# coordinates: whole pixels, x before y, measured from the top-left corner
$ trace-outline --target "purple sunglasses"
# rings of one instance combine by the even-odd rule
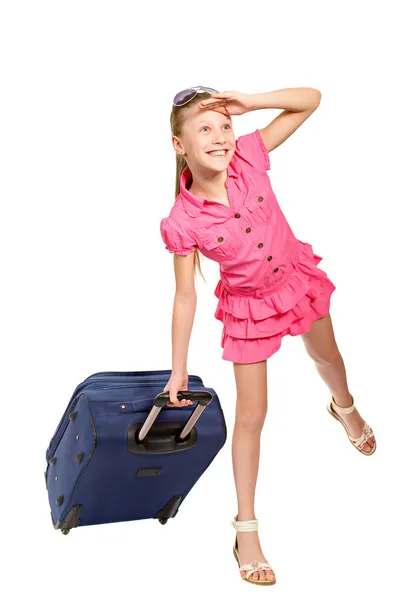
[[[195,86],[197,87],[192,87],[181,91],[174,97],[173,104],[175,106],[181,106],[187,103],[195,97],[199,92],[218,93],[218,91],[212,88],[200,86]]]

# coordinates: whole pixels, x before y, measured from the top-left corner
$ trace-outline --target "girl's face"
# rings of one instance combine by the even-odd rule
[[[201,109],[196,104],[188,109],[183,127],[183,132],[180,138],[173,136],[173,143],[176,151],[183,155],[190,168],[192,167],[217,171],[225,171],[234,153],[236,142],[232,126],[231,118],[222,107],[211,109]],[[214,155],[210,153],[217,150],[224,150],[224,152]]]

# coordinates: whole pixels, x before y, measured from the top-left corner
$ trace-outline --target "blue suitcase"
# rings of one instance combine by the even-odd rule
[[[53,526],[66,534],[74,527],[105,523],[157,518],[162,525],[176,515],[184,499],[224,445],[227,433],[224,415],[216,392],[211,388],[205,387],[201,378],[195,375],[189,375],[188,390],[178,392],[178,399],[189,398],[195,403],[191,406],[179,407],[166,406],[170,392],[162,392],[171,375],[171,370],[160,371],[100,372],[92,375],[78,385],[52,438],[46,453],[47,466],[45,476]]]

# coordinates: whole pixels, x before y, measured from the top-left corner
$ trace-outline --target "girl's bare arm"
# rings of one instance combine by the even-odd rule
[[[321,92],[314,88],[289,88],[252,95],[252,106],[251,110],[270,108],[280,108],[284,109],[274,120],[265,127],[260,129],[260,133],[267,151],[270,152],[280,145],[294,133],[310,116],[319,106],[321,98]]]
[[[172,325],[172,373],[180,376],[187,373],[187,360],[189,343],[197,304],[197,297],[194,280],[195,265],[194,260],[195,254],[193,252],[185,256],[174,254],[174,264],[175,282],[176,288],[173,308]]]

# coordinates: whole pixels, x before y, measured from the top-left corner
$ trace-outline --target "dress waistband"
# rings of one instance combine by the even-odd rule
[[[221,278],[220,281],[220,285],[227,291],[237,296],[249,296],[259,298],[266,296],[274,292],[278,288],[290,277],[297,266],[298,260],[298,255],[290,259],[289,259],[287,263],[289,267],[287,272],[284,277],[277,282],[274,286],[268,286],[262,285],[251,289],[237,288],[232,288],[226,281]]]

